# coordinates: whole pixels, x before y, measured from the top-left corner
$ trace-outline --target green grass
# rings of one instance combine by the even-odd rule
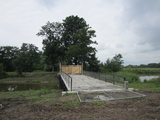
[[[38,71],[34,71],[33,73],[37,73],[41,74],[46,73],[52,73],[52,71],[48,71],[36,70]],[[54,73],[59,73],[56,71],[54,71]]]
[[[36,103],[42,103],[44,100],[44,102],[49,101],[55,101],[55,99],[60,97],[61,95],[61,91],[59,90],[52,89],[48,88],[46,89],[45,87],[44,89],[38,90],[27,91],[23,91],[7,92],[0,92],[0,99],[11,98],[24,98],[28,100],[37,100]]]
[[[34,82],[39,83],[45,81],[50,82],[54,83],[52,82],[58,83],[57,79],[58,80],[56,77],[58,76],[56,74],[52,74],[52,72],[48,72],[41,71],[37,72],[31,72],[33,73],[28,72],[26,76],[20,77],[18,76],[16,72],[10,72],[6,73],[11,77],[0,79],[0,81],[6,82],[4,81],[19,81],[23,82],[21,81],[28,82]]]
[[[160,92],[160,78],[156,78],[158,79],[153,79],[142,83],[141,81],[141,83],[139,82],[130,83],[129,86],[130,87],[136,89],[137,89],[142,92],[146,91],[151,92]]]
[[[106,103],[106,101],[96,101],[92,102],[92,103],[98,106],[102,106],[101,105]]]
[[[139,75],[135,74],[137,73],[127,72],[116,72],[118,73],[114,73],[114,74],[122,76],[125,76],[127,82],[128,81],[130,83],[137,82],[141,82],[139,78]]]
[[[16,72],[6,72],[7,74],[7,78],[18,77],[26,76],[25,75],[25,73],[21,74],[23,75],[18,75],[18,73]],[[28,74],[27,72],[26,75]]]
[[[120,71],[125,72],[130,72],[138,74],[151,75],[153,75],[160,74],[160,68],[124,68]]]
[[[138,70],[136,69],[141,70],[160,70],[160,68],[124,68],[121,70]]]
[[[142,92],[146,91],[151,92],[160,92],[160,78],[149,80],[150,81],[141,82],[139,78],[139,74],[138,74],[131,72],[121,71],[122,72],[112,73],[115,74],[119,75],[124,76],[126,77],[126,81],[129,81],[129,88],[132,88],[137,89]],[[155,69],[160,70],[159,68],[156,68],[152,69],[148,68],[149,70],[153,70]],[[136,68],[134,69],[147,69],[145,68]],[[134,68],[124,68],[125,69],[131,69],[133,70]]]

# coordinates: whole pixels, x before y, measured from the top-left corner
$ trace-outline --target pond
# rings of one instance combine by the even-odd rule
[[[142,83],[143,82],[145,81],[143,80],[147,80],[147,81],[152,79],[155,78],[159,78],[159,76],[141,76],[139,77]]]
[[[39,90],[44,88],[59,89],[60,89],[58,84],[46,83],[31,83],[33,84],[29,83],[0,83],[0,92],[16,91],[20,91],[33,90]]]

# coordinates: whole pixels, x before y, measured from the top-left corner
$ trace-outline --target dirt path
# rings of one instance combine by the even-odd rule
[[[4,107],[0,107],[0,120],[16,120],[18,119],[29,120],[27,119],[34,120],[38,119],[47,120],[51,119],[56,120],[54,119],[59,120],[61,119],[66,120],[77,120],[75,119],[84,120],[136,120],[144,120],[142,119],[149,120],[160,120],[160,93],[141,93],[146,95],[148,97],[142,98],[130,99],[124,100],[110,101],[103,103],[99,102],[89,103],[82,103],[79,105],[67,105],[67,102],[62,102],[68,98],[72,98],[74,96],[65,96],[60,98],[57,102],[48,104],[34,104],[36,105],[31,104],[32,102],[21,98],[20,100],[19,98],[13,99],[1,99],[0,102],[3,106]]]

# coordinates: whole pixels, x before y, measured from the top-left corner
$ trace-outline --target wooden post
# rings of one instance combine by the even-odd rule
[[[61,76],[61,63],[59,63],[59,72]]]

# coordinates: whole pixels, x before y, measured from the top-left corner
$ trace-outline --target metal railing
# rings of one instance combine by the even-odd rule
[[[68,90],[70,87],[71,92],[72,90],[72,77],[70,76],[66,73],[62,71],[61,70],[61,74],[63,78],[67,88]]]
[[[106,82],[113,83],[113,85],[117,85],[125,87],[124,86],[124,81],[127,79],[123,76],[116,75],[104,73],[93,72],[87,71],[83,71],[83,75],[84,75],[95,78],[96,79],[98,79]]]

